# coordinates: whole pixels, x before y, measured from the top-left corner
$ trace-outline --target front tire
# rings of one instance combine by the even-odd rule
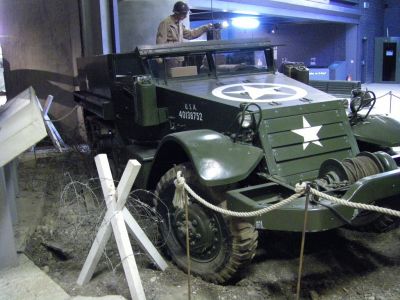
[[[218,283],[225,283],[236,277],[241,269],[247,265],[255,255],[257,244],[258,233],[250,223],[242,219],[224,216],[205,207],[189,196],[188,208],[189,222],[191,272],[207,281]],[[176,177],[176,172],[180,170],[189,186],[202,197],[216,205],[222,205],[222,194],[202,185],[191,164],[181,164],[171,169],[160,179],[156,189],[156,196],[164,203],[157,203],[157,209],[163,218],[160,228],[161,234],[164,241],[166,250],[176,265],[187,272],[188,268],[186,253],[186,221],[184,209],[175,208],[172,203],[175,190],[174,181]]]

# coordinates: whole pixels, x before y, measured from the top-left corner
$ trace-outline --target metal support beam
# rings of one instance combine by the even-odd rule
[[[118,0],[98,0],[94,1],[80,0],[80,6],[81,30],[82,46],[84,50],[84,56],[96,55],[100,54],[119,53],[120,51],[119,25],[118,6]]]
[[[360,73],[361,57],[359,47],[360,49],[359,26],[350,24],[346,26],[346,51],[347,71],[347,75],[350,76],[352,80],[360,80]]]
[[[109,0],[110,19],[111,33],[112,47],[113,53],[120,53],[120,44],[119,23],[118,0]]]
[[[113,46],[111,27],[111,22],[110,11],[109,0],[99,0],[100,16],[102,44],[103,54],[109,54],[113,52],[113,49],[112,44]]]

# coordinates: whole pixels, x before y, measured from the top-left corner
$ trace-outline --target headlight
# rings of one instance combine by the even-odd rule
[[[243,118],[243,114],[241,112],[240,115],[238,119],[239,121],[239,126],[240,124],[242,128],[246,129],[252,126],[253,122],[253,119],[251,114],[249,113],[245,113]]]

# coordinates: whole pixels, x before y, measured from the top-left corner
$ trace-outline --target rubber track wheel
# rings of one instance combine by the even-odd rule
[[[394,216],[383,214],[377,212],[365,211],[361,211],[360,216],[356,218],[355,223],[352,227],[358,231],[365,232],[370,232],[381,233],[390,231],[399,227],[400,223],[400,218]],[[390,208],[396,210],[400,210],[400,205],[395,197],[391,197],[377,202],[376,205],[378,206]],[[359,224],[357,224],[357,218],[359,218]]]
[[[364,232],[369,232],[382,233],[390,231],[397,228],[398,227],[400,223],[400,219],[396,217],[383,214],[380,214],[380,216],[370,223],[360,227],[356,229]]]

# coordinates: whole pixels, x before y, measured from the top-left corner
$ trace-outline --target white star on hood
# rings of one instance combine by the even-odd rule
[[[248,95],[249,95],[252,100],[255,100],[265,95],[290,95],[292,94],[281,92],[279,91],[279,87],[258,88],[257,88],[246,85],[241,86]],[[242,91],[234,91],[232,92],[227,92],[225,93],[235,94],[239,94],[244,92]]]
[[[304,138],[303,149],[304,151],[310,143],[312,143],[321,147],[323,147],[323,146],[319,141],[318,133],[322,127],[322,125],[320,126],[316,126],[312,127],[303,115],[303,127],[302,129],[290,130],[293,132],[303,137]]]

